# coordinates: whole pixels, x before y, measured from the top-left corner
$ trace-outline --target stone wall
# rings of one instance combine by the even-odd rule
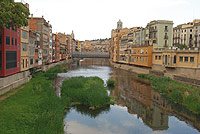
[[[30,73],[29,71],[23,71],[25,72],[21,72],[10,76],[4,78],[0,78],[0,95],[1,95],[11,90],[11,89],[16,88],[25,83],[29,82],[31,78]]]
[[[198,68],[187,68],[183,67],[169,68],[164,68],[166,67],[159,65],[155,65],[155,63],[152,67],[152,70],[155,71],[159,72],[163,72],[165,76],[168,76],[173,77],[171,76],[176,75],[189,78],[196,79],[200,80],[200,69]]]
[[[200,87],[200,69],[194,68],[186,68],[182,67],[181,69],[180,67],[174,68],[166,68],[163,66],[153,64],[152,68],[147,68],[135,66],[123,64],[118,63],[114,63],[110,61],[110,62],[113,67],[129,71],[139,74],[141,73],[146,74],[150,74],[158,76],[164,76],[172,78],[174,80],[188,84]]]
[[[113,67],[125,70],[135,73],[140,74],[141,73],[145,74],[149,74],[150,69],[148,68],[143,68],[135,66],[128,65],[124,64],[121,64],[110,62]]]

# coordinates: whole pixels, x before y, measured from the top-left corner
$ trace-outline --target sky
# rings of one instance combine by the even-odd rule
[[[150,21],[155,20],[171,20],[174,22],[174,26],[185,23],[193,21],[193,19],[200,19],[200,0],[22,0],[30,4],[29,5],[30,9],[30,13],[35,17],[39,17],[44,16],[44,18],[52,24],[53,30],[54,33],[59,32],[70,34],[74,30],[75,38],[81,41],[87,40],[98,39],[111,38],[111,29],[116,29],[117,25],[117,22],[120,18],[123,23],[123,27],[131,28],[136,26],[145,27]],[[20,0],[14,0],[17,2],[22,1]]]

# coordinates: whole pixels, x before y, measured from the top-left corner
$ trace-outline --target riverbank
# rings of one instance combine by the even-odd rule
[[[64,102],[58,97],[56,95],[54,89],[51,85],[53,84],[53,80],[45,73],[41,72],[34,75],[30,82],[25,84],[24,87],[15,94],[0,102],[0,123],[1,121],[0,129],[0,133],[5,134],[14,134],[12,133],[20,134],[26,133],[35,134],[60,134],[64,133],[63,126],[63,120],[65,112],[64,107],[69,104],[69,100],[68,102],[66,98]],[[50,73],[55,73],[60,69],[56,69],[56,71]]]
[[[160,67],[161,69],[160,65],[159,67],[155,65],[151,68],[139,66],[125,64],[119,63],[115,63],[110,60],[110,65],[116,68],[129,71],[138,74],[149,74],[157,76],[164,76],[169,77],[174,80],[182,83],[198,87],[200,87],[200,75],[198,75],[198,69],[186,68],[175,68],[163,70],[163,66],[161,70]]]
[[[30,70],[26,70],[28,71],[21,72],[7,77],[1,78],[0,79],[0,95],[5,94],[5,93],[10,91],[11,90],[16,88],[30,81],[32,77]],[[57,65],[65,65],[73,63],[73,62],[77,60],[75,58],[75,60],[59,61],[61,62],[54,63],[47,65],[43,66],[41,69],[41,71],[45,71]]]
[[[152,85],[153,89],[157,91],[163,95],[168,97],[171,100],[176,103],[186,106],[188,109],[189,110],[197,114],[200,114],[200,89],[198,88],[180,83],[173,80],[168,77],[163,77],[155,76],[147,74],[138,74],[138,77],[150,80]]]

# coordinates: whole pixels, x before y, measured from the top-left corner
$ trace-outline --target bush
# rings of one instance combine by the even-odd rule
[[[91,107],[100,107],[105,105],[110,104],[110,97],[108,96],[106,88],[105,89],[103,80],[97,77],[74,77],[64,81],[62,86],[61,88],[62,94],[62,98],[69,98],[76,104],[82,104]]]
[[[108,79],[107,82],[107,86],[110,87],[114,87],[115,85],[115,80],[113,79]]]

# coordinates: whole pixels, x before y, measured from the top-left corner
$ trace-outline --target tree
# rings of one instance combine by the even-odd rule
[[[0,27],[8,27],[6,26],[18,27],[18,28],[22,26],[27,26],[28,24],[29,13],[29,9],[25,7],[22,3],[15,3],[14,0],[0,0]]]

